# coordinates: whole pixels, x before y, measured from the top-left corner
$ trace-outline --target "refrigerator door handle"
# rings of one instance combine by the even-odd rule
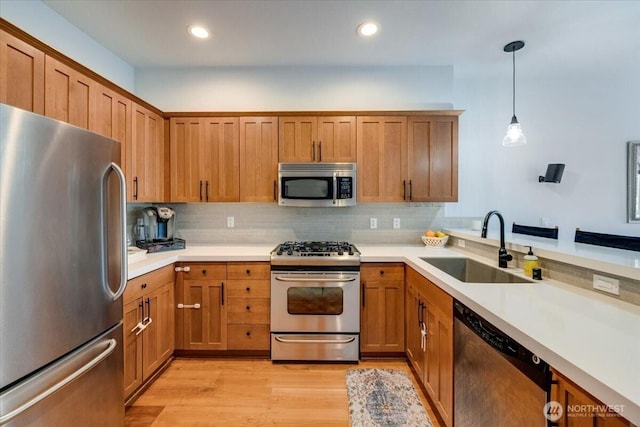
[[[117,164],[112,162],[110,165],[110,169],[114,171],[119,180],[120,198],[121,207],[120,208],[121,240],[121,246],[122,253],[120,277],[120,283],[117,291],[114,293],[109,286],[105,286],[115,302],[115,300],[119,299],[124,293],[126,288],[128,275],[127,266],[127,246],[126,223],[126,180],[123,172]],[[106,259],[108,252],[106,246],[104,249],[105,265],[109,262]],[[102,183],[106,188],[106,178]],[[108,277],[105,275],[105,282],[108,282]]]
[[[106,349],[79,369],[44,391],[29,400],[10,412],[0,416],[0,425],[3,425],[20,414],[36,404],[80,377],[103,361],[113,352],[117,345],[117,341],[112,338],[106,341],[107,345]],[[104,345],[105,341],[101,341],[96,345]]]

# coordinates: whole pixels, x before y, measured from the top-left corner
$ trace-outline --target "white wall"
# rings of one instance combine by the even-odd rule
[[[164,111],[280,111],[361,110],[452,109],[453,66],[435,67],[265,67],[174,69],[137,69],[135,80],[136,94]]]
[[[460,203],[445,205],[445,216],[483,216],[489,209],[500,209],[507,223],[515,222],[530,225],[542,225],[541,218],[548,218],[550,226],[559,225],[561,240],[572,240],[576,226],[588,231],[640,236],[640,225],[626,223],[627,141],[640,139],[640,67],[595,75],[591,73],[560,75],[519,66],[516,112],[529,142],[524,146],[507,148],[500,145],[511,116],[511,70],[501,76],[486,76],[479,70],[457,70],[454,82],[454,108],[466,110],[460,122]],[[538,183],[538,175],[544,175],[548,163],[566,163],[561,184]]]
[[[0,17],[8,21],[41,41],[99,74],[119,86],[131,92],[134,88],[134,71],[133,67],[104,47],[40,1],[10,0],[0,0]]]

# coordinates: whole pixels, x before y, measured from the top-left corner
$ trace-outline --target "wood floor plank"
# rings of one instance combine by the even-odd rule
[[[126,427],[226,426],[349,426],[348,402],[345,375],[347,369],[382,368],[403,370],[408,373],[435,427],[439,427],[438,421],[406,362],[402,360],[372,360],[362,361],[358,364],[296,364],[274,363],[268,360],[222,359],[175,359],[169,367],[126,411]]]

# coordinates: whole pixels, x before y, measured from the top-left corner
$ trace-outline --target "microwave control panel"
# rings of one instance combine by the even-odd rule
[[[351,177],[337,177],[337,192],[336,199],[349,199],[353,198],[353,181]]]

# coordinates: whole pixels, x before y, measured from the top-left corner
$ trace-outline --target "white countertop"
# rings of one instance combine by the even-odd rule
[[[495,266],[494,261],[467,253],[458,252],[452,248],[433,248],[421,246],[385,246],[355,244],[361,252],[361,262],[404,262],[536,354],[608,405],[624,405],[623,416],[636,424],[640,423],[640,307],[569,285],[547,279],[530,284],[473,284],[460,282],[420,259],[420,257],[438,257],[465,256]],[[275,245],[191,246],[184,250],[148,254],[146,259],[129,265],[129,279],[177,261],[267,261]],[[522,270],[510,267],[509,272],[522,276]]]

